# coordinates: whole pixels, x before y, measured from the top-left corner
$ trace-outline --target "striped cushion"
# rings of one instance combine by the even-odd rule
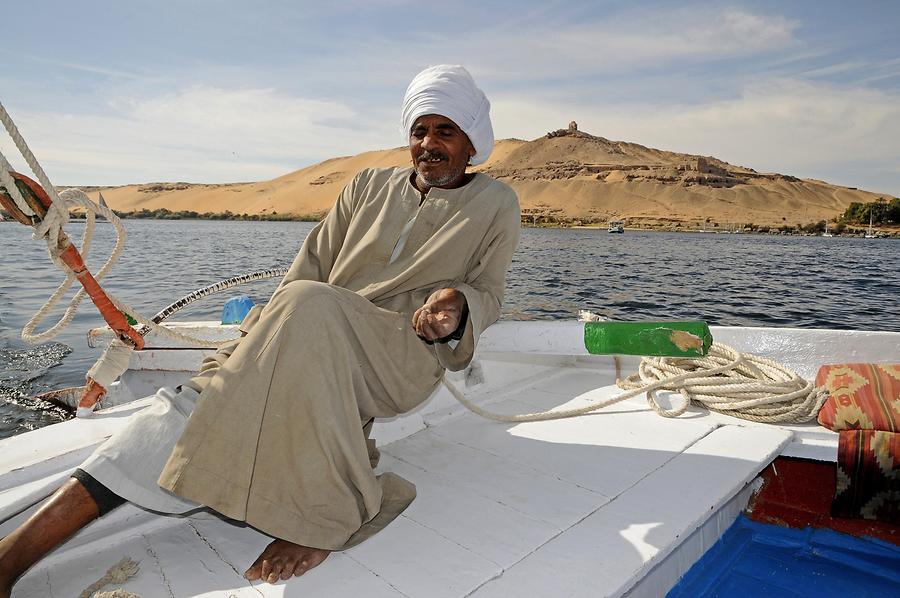
[[[835,431],[848,430],[878,430],[890,432],[900,432],[900,364],[881,364],[860,363],[826,365],[821,367],[816,378],[816,385],[827,388],[829,397],[817,416],[820,424]]]
[[[833,517],[860,518],[900,523],[900,433],[871,430],[846,430],[840,432],[835,496],[832,505]]]

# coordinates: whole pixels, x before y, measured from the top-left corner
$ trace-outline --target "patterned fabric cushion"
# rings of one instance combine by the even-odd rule
[[[837,484],[831,514],[835,517],[860,517],[866,519],[900,523],[900,433],[895,433],[871,430],[848,430],[840,432],[837,472]]]
[[[817,416],[820,424],[835,431],[848,430],[878,430],[890,432],[900,432],[900,364],[879,364],[862,363],[826,365],[821,367],[816,378],[816,385],[827,388],[829,397]]]

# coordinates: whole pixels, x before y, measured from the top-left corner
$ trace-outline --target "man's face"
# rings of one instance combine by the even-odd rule
[[[416,120],[410,131],[409,144],[412,160],[420,183],[427,187],[456,187],[462,182],[469,158],[475,154],[475,150],[466,134],[451,119],[438,115],[425,115]]]

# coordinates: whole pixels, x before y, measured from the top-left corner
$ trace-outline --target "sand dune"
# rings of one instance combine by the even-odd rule
[[[750,223],[768,225],[807,223],[831,218],[843,212],[852,201],[871,202],[883,195],[775,173],[759,173],[749,168],[731,165],[719,159],[653,149],[633,143],[612,141],[573,129],[558,130],[533,141],[510,139],[498,141],[489,161],[477,168],[507,182],[517,190],[525,215],[571,223],[603,222],[612,218],[623,218],[634,224],[672,225],[705,222],[727,226]],[[328,211],[341,189],[358,170],[368,167],[384,167],[410,164],[406,148],[395,148],[328,160],[269,181],[250,183],[209,185],[180,183],[155,183],[101,189],[110,207],[126,212],[164,208],[174,211],[229,212],[236,214],[270,214],[317,215]],[[88,192],[97,199],[97,188]]]

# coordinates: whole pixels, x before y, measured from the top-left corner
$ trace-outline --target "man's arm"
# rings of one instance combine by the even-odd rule
[[[466,308],[468,315],[458,344],[454,347],[444,344],[435,344],[436,355],[442,366],[452,371],[465,369],[473,356],[477,339],[484,330],[499,318],[501,306],[505,292],[506,274],[519,239],[520,223],[518,204],[513,195],[507,206],[499,212],[490,230],[491,239],[482,256],[462,281],[454,284],[452,290],[463,297],[463,305],[458,307],[460,316]],[[460,320],[450,314],[446,327],[434,332],[441,333],[450,328],[443,336],[453,333]],[[446,289],[441,289],[431,296],[423,308],[428,307],[431,299]]]

